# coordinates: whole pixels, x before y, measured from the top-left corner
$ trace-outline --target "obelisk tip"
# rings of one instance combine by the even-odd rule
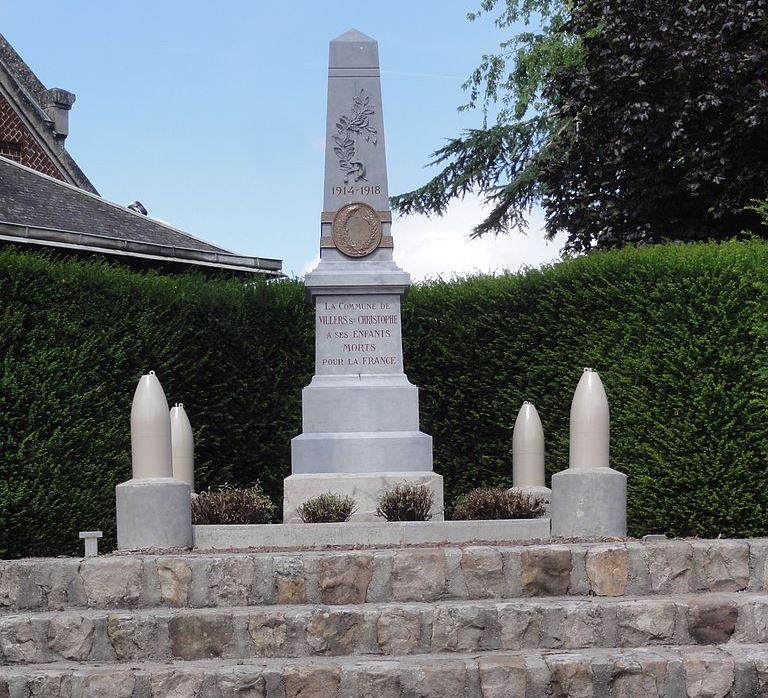
[[[352,28],[333,39],[331,43],[342,42],[370,43],[371,42],[376,43],[376,40],[354,28]]]
[[[351,29],[330,41],[329,62],[329,74],[333,75],[335,70],[361,69],[378,71],[379,64],[378,47],[377,41],[355,29]]]

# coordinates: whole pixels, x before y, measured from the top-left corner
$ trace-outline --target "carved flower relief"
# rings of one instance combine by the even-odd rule
[[[370,96],[362,89],[354,98],[350,114],[340,116],[336,124],[337,134],[332,137],[335,143],[334,152],[338,158],[340,170],[345,174],[344,183],[366,181],[366,168],[364,163],[356,158],[357,152],[357,138],[362,137],[368,142],[375,146],[377,142],[377,130],[370,123],[370,117],[374,115],[375,111],[371,105]]]

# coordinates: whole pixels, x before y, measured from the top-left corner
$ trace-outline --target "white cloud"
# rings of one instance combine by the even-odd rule
[[[506,235],[487,235],[479,239],[469,239],[469,233],[483,219],[485,208],[478,197],[474,196],[452,203],[444,216],[431,218],[421,215],[397,217],[393,223],[393,234],[395,241],[395,258],[400,266],[411,274],[414,281],[440,276],[448,280],[456,275],[462,276],[473,273],[494,273],[506,270],[517,271],[525,267],[534,267],[557,260],[564,240],[557,238],[551,242],[545,240],[543,234],[543,218],[540,211],[534,210],[531,214],[527,236],[516,232]]]
[[[303,268],[300,276],[303,277],[307,274],[312,271],[317,267],[320,262],[320,256],[319,251],[310,261],[305,264]]]

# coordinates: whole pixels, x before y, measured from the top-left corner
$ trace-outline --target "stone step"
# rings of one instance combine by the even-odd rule
[[[36,559],[0,562],[0,613],[24,610],[56,610],[69,607],[112,608],[157,607],[206,607],[320,603],[327,604],[455,599],[511,598],[570,594],[608,596],[671,594],[704,591],[760,591],[768,588],[766,569],[768,558],[768,539],[744,540],[674,540],[654,542],[575,543],[571,544],[416,547],[364,550],[156,555],[111,555],[87,559]]]
[[[31,664],[69,660],[76,661],[136,662],[180,660],[192,661],[215,658],[251,660],[260,657],[299,657],[361,655],[399,655],[529,649],[566,649],[646,646],[768,642],[768,594],[708,594],[630,598],[535,598],[506,601],[466,601],[319,606],[311,605],[236,607],[225,609],[151,609],[115,612],[91,610],[8,615],[0,618],[0,664]]]
[[[730,643],[720,646],[669,646],[646,649],[599,649],[560,651],[494,652],[377,658],[357,657],[239,662],[228,660],[123,665],[62,663],[36,667],[0,667],[0,695],[4,698],[156,698],[160,697],[235,698],[563,698],[567,696],[590,698],[759,698],[768,695],[768,647]]]

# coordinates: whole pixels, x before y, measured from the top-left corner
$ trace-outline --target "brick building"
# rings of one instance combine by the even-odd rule
[[[103,199],[66,150],[65,141],[69,131],[69,113],[76,95],[62,89],[45,87],[0,33],[0,244],[9,243],[23,247],[52,248],[67,254],[103,256],[139,268],[153,267],[172,272],[192,268],[204,271],[223,271],[238,275],[280,276],[281,261],[235,254],[149,217],[140,205],[127,208]]]

